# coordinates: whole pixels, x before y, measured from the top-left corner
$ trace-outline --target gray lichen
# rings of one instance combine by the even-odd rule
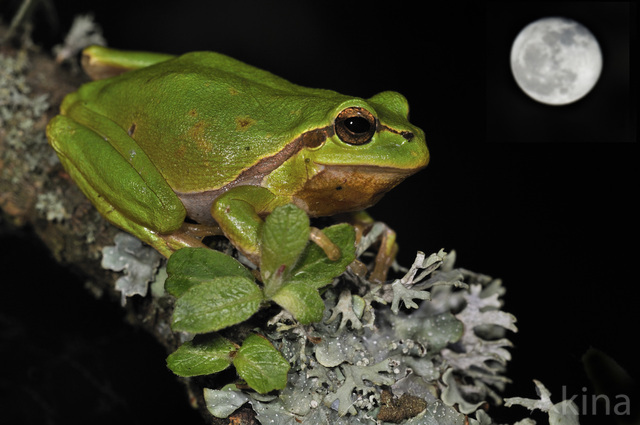
[[[540,410],[549,414],[549,422],[552,424],[567,425],[579,425],[578,414],[578,406],[571,400],[564,400],[555,404],[551,402],[551,393],[541,382],[534,380],[540,399],[531,399],[519,397],[508,398],[504,400],[506,406],[519,405],[526,407],[530,410]]]
[[[39,117],[50,107],[46,101],[48,95],[31,96],[32,89],[27,82],[25,72],[30,64],[25,56],[19,56],[17,59],[9,56],[0,55],[0,125],[4,126],[11,122],[15,122],[14,127],[18,130],[24,130],[30,127],[33,120]],[[23,113],[24,120],[16,120],[15,113],[19,111]]]
[[[290,325],[290,318],[281,314],[271,322],[272,332],[267,335],[292,365],[288,385],[277,398],[266,399],[253,393],[241,393],[251,404],[260,423],[297,424],[358,424],[391,423],[376,419],[381,412],[384,420],[412,424],[464,424],[466,419],[476,424],[490,423],[487,415],[476,410],[486,403],[500,404],[501,398],[497,394],[508,380],[504,375],[504,366],[511,357],[507,349],[511,344],[503,335],[508,330],[516,332],[515,317],[500,310],[503,288],[500,281],[453,266],[453,257],[441,252],[428,257],[420,252],[405,276],[389,285],[372,284],[354,276],[346,276],[323,294],[326,305],[324,321],[303,329]],[[226,416],[234,407],[223,400],[231,395],[208,389],[209,409],[220,415],[221,403],[228,408],[222,410]],[[361,321],[368,311],[368,320],[366,327]]]
[[[117,280],[115,286],[116,290],[121,291],[121,302],[124,306],[127,298],[136,295],[146,296],[149,284],[153,282],[156,278],[156,273],[162,257],[159,253],[149,246],[144,246],[140,240],[126,233],[118,233],[115,237],[115,246],[107,246],[103,248],[102,268],[108,269],[124,273],[124,275]]]
[[[102,34],[102,29],[94,20],[92,15],[89,14],[85,15],[79,15],[75,17],[71,27],[66,36],[63,44],[54,46],[53,51],[56,57],[57,63],[68,62],[74,65],[76,64],[75,57],[84,48],[91,45],[106,45],[106,41]]]
[[[42,193],[37,196],[35,207],[39,212],[45,216],[48,221],[56,221],[60,222],[71,217],[69,213],[65,208],[61,198],[61,194],[56,191]]]
[[[9,149],[3,149],[0,161],[4,166],[0,170],[3,174],[0,179],[12,184],[18,184],[24,180],[24,176],[30,174],[38,174],[49,167],[43,167],[42,158],[47,156],[52,161],[56,161],[55,154],[48,147],[44,133],[35,125],[49,107],[48,94],[34,95],[32,90],[27,81],[26,74],[29,67],[29,61],[26,55],[19,55],[15,58],[0,54],[0,133],[0,137]]]

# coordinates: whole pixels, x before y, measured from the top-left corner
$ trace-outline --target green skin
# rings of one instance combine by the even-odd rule
[[[429,156],[423,131],[408,122],[408,104],[403,96],[394,92],[382,92],[366,100],[326,90],[305,88],[223,55],[211,52],[193,52],[177,57],[159,54],[120,51],[94,46],[84,50],[84,64],[89,73],[97,77],[116,76],[88,83],[64,99],[60,114],[51,120],[47,128],[48,139],[70,175],[89,199],[109,221],[151,245],[167,257],[180,247],[201,245],[194,225],[185,224],[185,217],[205,225],[217,225],[236,247],[255,262],[260,257],[259,234],[263,217],[282,204],[295,203],[311,216],[323,216],[364,209],[374,204],[385,193],[405,178],[427,165]]]

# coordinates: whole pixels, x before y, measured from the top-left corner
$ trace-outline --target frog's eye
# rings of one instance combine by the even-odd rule
[[[376,130],[376,119],[370,112],[363,108],[359,107],[349,107],[340,112],[336,118],[334,124],[335,131],[342,142],[353,145],[361,145],[370,142]]]

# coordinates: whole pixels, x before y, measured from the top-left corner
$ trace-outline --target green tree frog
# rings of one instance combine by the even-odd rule
[[[313,217],[361,210],[375,204],[387,191],[428,164],[429,156],[423,131],[408,122],[408,103],[400,93],[385,91],[367,99],[343,95],[329,90],[305,88],[221,54],[210,52],[191,52],[178,57],[162,54],[123,51],[93,46],[83,51],[83,66],[96,81],[85,84],[63,100],[60,113],[47,126],[48,139],[69,174],[104,217],[114,224],[154,247],[167,257],[181,247],[201,245],[198,225],[215,226],[242,252],[257,264],[260,256],[259,235],[263,218],[280,205],[293,203]]]

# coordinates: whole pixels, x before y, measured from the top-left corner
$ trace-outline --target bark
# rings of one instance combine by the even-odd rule
[[[14,48],[6,44],[0,47],[0,57],[4,62],[0,74],[0,105],[4,113],[0,118],[0,216],[0,230],[7,231],[26,228],[48,248],[56,261],[70,268],[87,282],[86,289],[120,304],[121,294],[115,288],[115,282],[121,274],[101,268],[102,247],[113,245],[114,236],[120,231],[102,218],[63,169],[54,152],[48,144],[44,135],[47,122],[58,113],[60,103],[65,95],[75,90],[89,79],[73,67],[57,64],[51,55],[34,47]],[[131,325],[145,329],[170,353],[178,347],[177,335],[168,330],[174,301],[168,296],[157,301],[148,296],[130,298],[124,307],[127,320]],[[246,406],[227,419],[216,419],[207,411],[202,398],[202,389],[207,379],[179,379],[183,382],[194,407],[200,411],[206,424],[255,424],[253,411]],[[0,27],[0,40],[5,29]],[[157,373],[170,373],[167,369]],[[6,61],[12,61],[9,67]]]

